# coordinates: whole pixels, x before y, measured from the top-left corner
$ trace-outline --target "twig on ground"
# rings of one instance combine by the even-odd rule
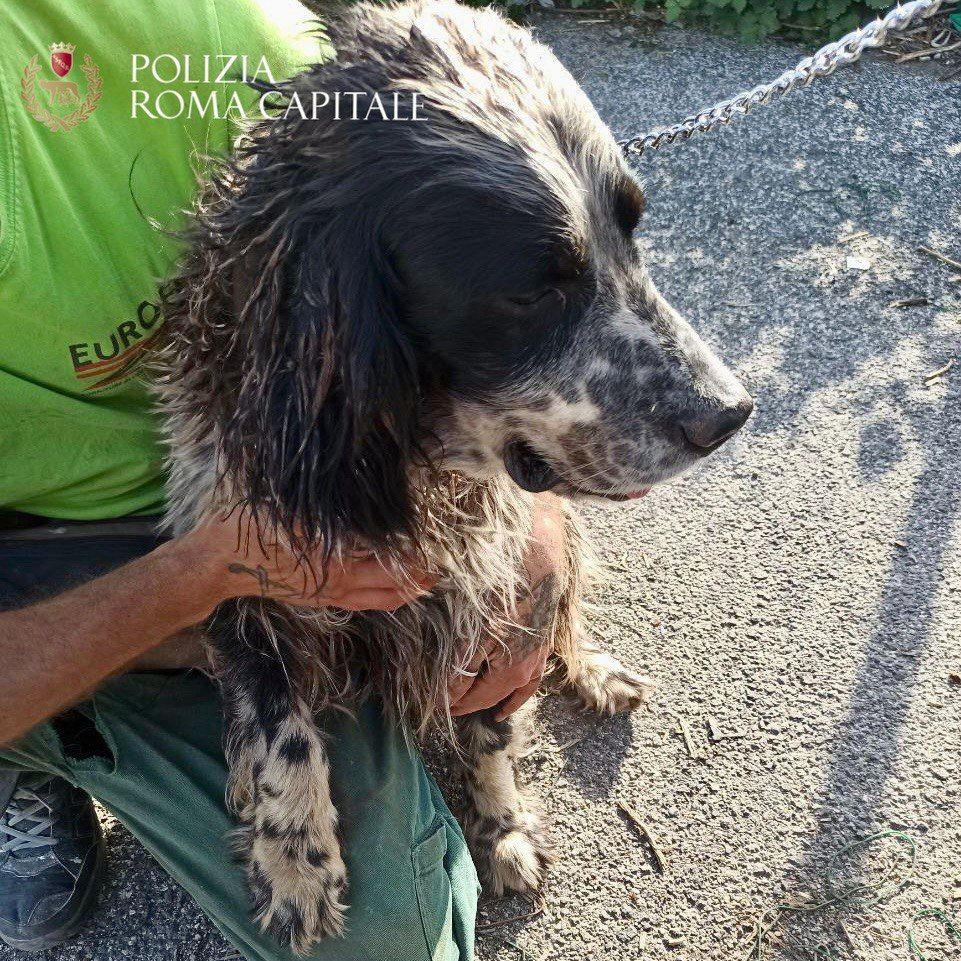
[[[587,739],[588,734],[584,734],[547,750],[551,753],[560,753],[578,744]]]
[[[530,955],[526,949],[511,938],[506,938],[503,943],[513,948],[518,951],[521,957],[521,961],[527,961]]]
[[[537,746],[523,752],[518,756],[522,759],[537,755],[559,754],[587,739],[591,735],[585,734],[568,741],[551,747]]]
[[[552,8],[550,11],[551,15],[559,14],[564,15],[582,16],[587,15],[601,15],[606,19],[614,18],[622,15],[620,10],[612,8],[608,9],[600,8]]]
[[[953,259],[933,249],[923,245],[919,245],[917,250],[957,270],[961,270],[961,262]]]
[[[854,941],[843,920],[839,919],[838,924],[844,939],[852,951],[857,951],[857,946]]]
[[[928,297],[924,296],[917,296],[919,297],[908,298],[891,302],[888,306],[891,308],[903,308],[919,306],[926,306],[931,303]]]
[[[657,841],[645,822],[635,808],[627,802],[618,800],[617,805],[619,809],[640,834],[650,849],[660,874],[665,874],[667,869],[667,860]]]
[[[712,742],[716,743],[723,740],[731,740],[743,738],[747,735],[744,731],[734,730],[723,730],[712,715],[706,715],[705,720],[708,736]]]
[[[902,63],[919,59],[926,57],[931,57],[957,49],[961,47],[961,41],[945,46],[933,46],[922,50],[916,51],[899,56],[895,62]]]
[[[923,378],[923,384],[928,385],[947,374],[951,370],[955,363],[955,358],[951,358],[944,366],[927,374]]]
[[[476,925],[475,930],[479,931],[499,928],[515,922],[527,920],[537,917],[544,913],[546,906],[542,896],[536,902],[532,902],[532,909],[526,913],[505,918],[482,923]]]
[[[694,759],[702,759],[702,755],[697,750],[694,744],[690,729],[685,719],[678,715],[677,718],[679,730],[684,742],[688,755]]]

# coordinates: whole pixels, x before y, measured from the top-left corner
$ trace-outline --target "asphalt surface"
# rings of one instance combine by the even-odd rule
[[[686,961],[756,958],[751,924],[779,904],[837,900],[842,905],[773,916],[764,958],[907,959],[911,925],[929,961],[959,956],[932,919],[912,920],[923,908],[961,909],[961,682],[961,641],[961,551],[955,526],[961,476],[961,272],[917,250],[921,244],[961,259],[961,81],[939,82],[936,70],[875,63],[835,76],[718,134],[657,156],[642,165],[650,202],[641,233],[658,285],[739,371],[757,398],[757,412],[744,433],[695,475],[632,506],[589,511],[590,525],[614,571],[600,598],[597,632],[630,665],[654,675],[661,685],[651,709],[601,723],[550,700],[541,707],[543,735],[526,768],[550,813],[560,858],[536,917],[503,923],[532,909],[519,897],[483,907],[478,954],[489,961],[671,958]],[[798,48],[775,44],[750,47],[680,29],[645,30],[552,17],[538,28],[583,84],[618,136],[669,121],[773,75],[802,55]],[[216,961],[231,949],[120,826],[109,826],[111,877],[100,911],[75,942],[44,955],[50,961]],[[658,847],[664,866],[620,807],[629,804]],[[851,890],[891,876],[882,902]],[[843,849],[878,832],[889,832],[865,848]],[[925,382],[954,357],[960,366]],[[914,844],[914,873],[900,884]],[[891,306],[923,296],[924,306]]]

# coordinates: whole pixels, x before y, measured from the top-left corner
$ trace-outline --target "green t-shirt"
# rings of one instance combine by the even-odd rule
[[[293,0],[170,0],[158,6],[145,0],[32,0],[0,6],[0,508],[65,519],[99,519],[161,510],[163,498],[162,453],[139,364],[144,346],[157,329],[156,287],[175,262],[179,244],[148,221],[177,230],[196,188],[197,154],[224,154],[236,129],[237,110],[228,109],[235,92],[252,111],[258,95],[237,80],[240,74],[265,78],[259,58],[264,57],[275,79],[285,78],[318,57],[318,44],[305,33],[309,14]]]

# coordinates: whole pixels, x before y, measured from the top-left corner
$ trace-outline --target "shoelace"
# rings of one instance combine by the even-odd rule
[[[59,839],[53,836],[52,829],[55,818],[55,813],[49,801],[45,800],[40,793],[52,781],[51,776],[18,785],[9,801],[6,809],[0,816],[0,855],[33,848],[51,847],[57,844]]]

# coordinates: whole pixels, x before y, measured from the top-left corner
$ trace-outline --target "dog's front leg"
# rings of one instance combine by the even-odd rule
[[[457,732],[464,769],[463,776],[466,807],[463,826],[482,884],[491,895],[500,896],[507,891],[529,892],[540,887],[550,859],[550,846],[537,807],[519,782],[516,766],[527,739],[532,701],[528,702],[504,720],[495,720],[499,705],[458,719]],[[543,645],[553,651],[560,601],[564,598],[568,572],[565,568],[546,574],[530,590],[529,597],[517,608],[524,627],[515,627],[509,648],[511,657],[523,656]]]
[[[543,829],[538,808],[518,781],[516,765],[527,739],[529,703],[503,721],[494,720],[497,707],[458,719],[457,731],[464,765],[463,781],[466,807],[463,819],[463,827],[483,886],[488,893],[498,897],[508,891],[528,892],[539,888],[550,860],[550,844]]]
[[[546,679],[547,686],[571,693],[586,708],[604,716],[633,710],[648,699],[654,687],[653,681],[630,670],[614,657],[603,650],[584,630],[582,607],[582,594],[600,575],[600,565],[589,545],[579,519],[568,507],[566,522],[567,561],[564,585],[558,595],[550,631],[555,656]]]
[[[283,641],[270,617],[278,611],[268,602],[247,599],[223,604],[206,628],[216,670],[222,688],[225,713],[225,750],[229,768],[228,801],[240,824],[235,840],[247,877],[256,920],[264,930],[299,954],[306,954],[320,938],[343,933],[345,906],[340,898],[346,886],[346,873],[337,837],[337,813],[330,797],[328,761],[324,745],[308,704],[295,692],[281,653]]]

